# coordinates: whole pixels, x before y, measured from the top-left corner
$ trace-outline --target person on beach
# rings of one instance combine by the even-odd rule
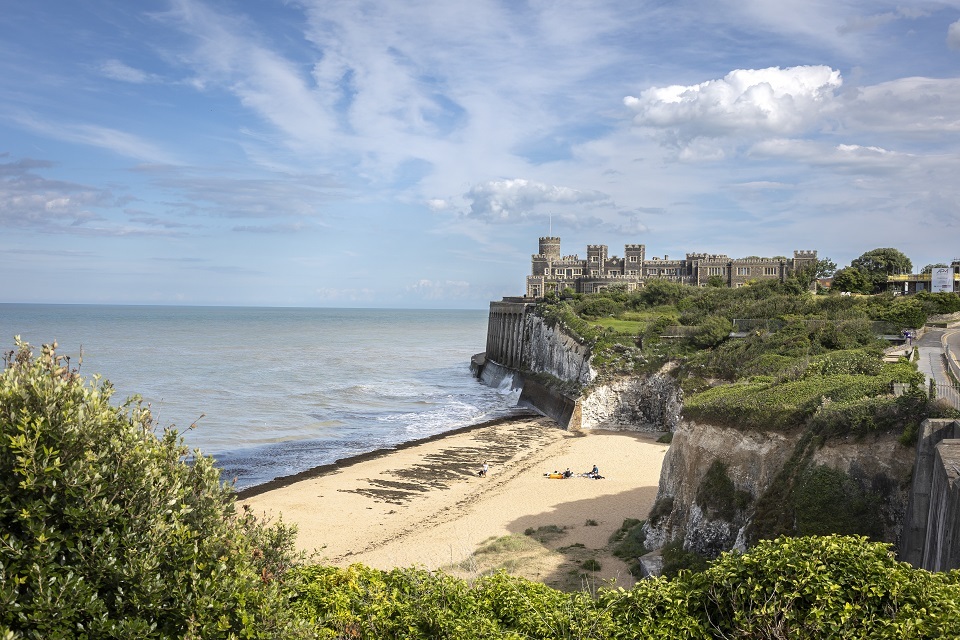
[[[565,478],[569,478],[572,477],[573,473],[572,472],[568,467],[563,474],[564,479]]]
[[[485,461],[482,466],[481,470],[479,472],[479,477],[486,477],[488,473],[489,468],[488,466],[488,462]]]

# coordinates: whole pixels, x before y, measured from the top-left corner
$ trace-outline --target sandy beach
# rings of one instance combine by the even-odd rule
[[[498,568],[559,587],[611,581],[626,587],[634,583],[624,563],[610,555],[609,538],[627,518],[645,518],[654,501],[666,444],[657,443],[655,434],[614,431],[567,432],[547,418],[523,417],[469,429],[399,449],[322,468],[309,477],[278,487],[243,492],[241,501],[257,511],[299,526],[298,547],[316,555],[319,562],[341,566],[358,563],[384,569],[407,565],[442,570],[467,578]],[[544,474],[569,467],[576,475],[590,470],[595,463],[604,479],[585,478],[548,479]],[[477,476],[484,461],[490,465],[487,477]]]

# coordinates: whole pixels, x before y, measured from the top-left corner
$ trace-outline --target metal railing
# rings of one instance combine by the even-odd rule
[[[924,390],[929,396],[932,390],[934,399],[942,399],[949,403],[955,408],[960,410],[960,387],[950,384],[932,384],[927,386]],[[911,386],[905,383],[893,383],[893,394],[898,397],[904,394]]]

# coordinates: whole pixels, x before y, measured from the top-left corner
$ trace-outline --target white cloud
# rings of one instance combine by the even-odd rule
[[[156,81],[156,76],[147,73],[138,69],[133,68],[118,60],[113,59],[105,62],[100,66],[100,72],[105,76],[114,80],[138,84]]]
[[[440,212],[446,211],[450,209],[451,205],[447,200],[436,198],[427,200],[427,205],[430,210],[435,213]]]
[[[925,135],[932,133],[955,132],[960,130],[960,78],[940,78],[908,77],[860,88],[844,101],[838,116],[842,117],[845,128],[870,131],[874,134],[889,132]]]
[[[960,20],[959,20],[949,25],[947,37],[947,45],[952,50],[960,50]]]
[[[172,155],[160,147],[134,134],[103,126],[87,124],[74,124],[41,120],[30,114],[11,114],[10,118],[26,128],[50,138],[97,147],[130,158],[146,162],[161,164],[172,164],[176,162]]]
[[[826,66],[800,66],[783,69],[776,67],[756,70],[744,69],[732,71],[723,78],[689,86],[656,87],[643,91],[639,97],[627,96],[623,103],[636,113],[633,122],[639,126],[670,130],[680,141],[688,141],[698,137],[718,137],[736,135],[753,135],[756,131],[781,135],[805,131],[817,122],[823,109],[834,100],[835,92],[842,84],[841,73]]]
[[[514,220],[529,217],[536,214],[540,217],[545,216],[547,212],[536,213],[542,205],[574,205],[595,204],[608,201],[608,196],[596,191],[582,191],[566,187],[551,185],[524,179],[508,179],[482,183],[475,186],[464,196],[471,202],[469,215],[488,220]]]

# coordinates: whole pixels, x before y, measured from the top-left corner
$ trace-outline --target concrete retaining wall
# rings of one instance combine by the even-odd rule
[[[960,550],[953,548],[960,511],[960,498],[957,494],[957,471],[950,466],[960,467],[960,461],[956,457],[959,453],[960,421],[947,419],[928,419],[922,424],[918,439],[912,485],[900,546],[900,559],[916,567],[931,570],[945,570],[960,567]],[[952,522],[952,529],[947,525]]]

